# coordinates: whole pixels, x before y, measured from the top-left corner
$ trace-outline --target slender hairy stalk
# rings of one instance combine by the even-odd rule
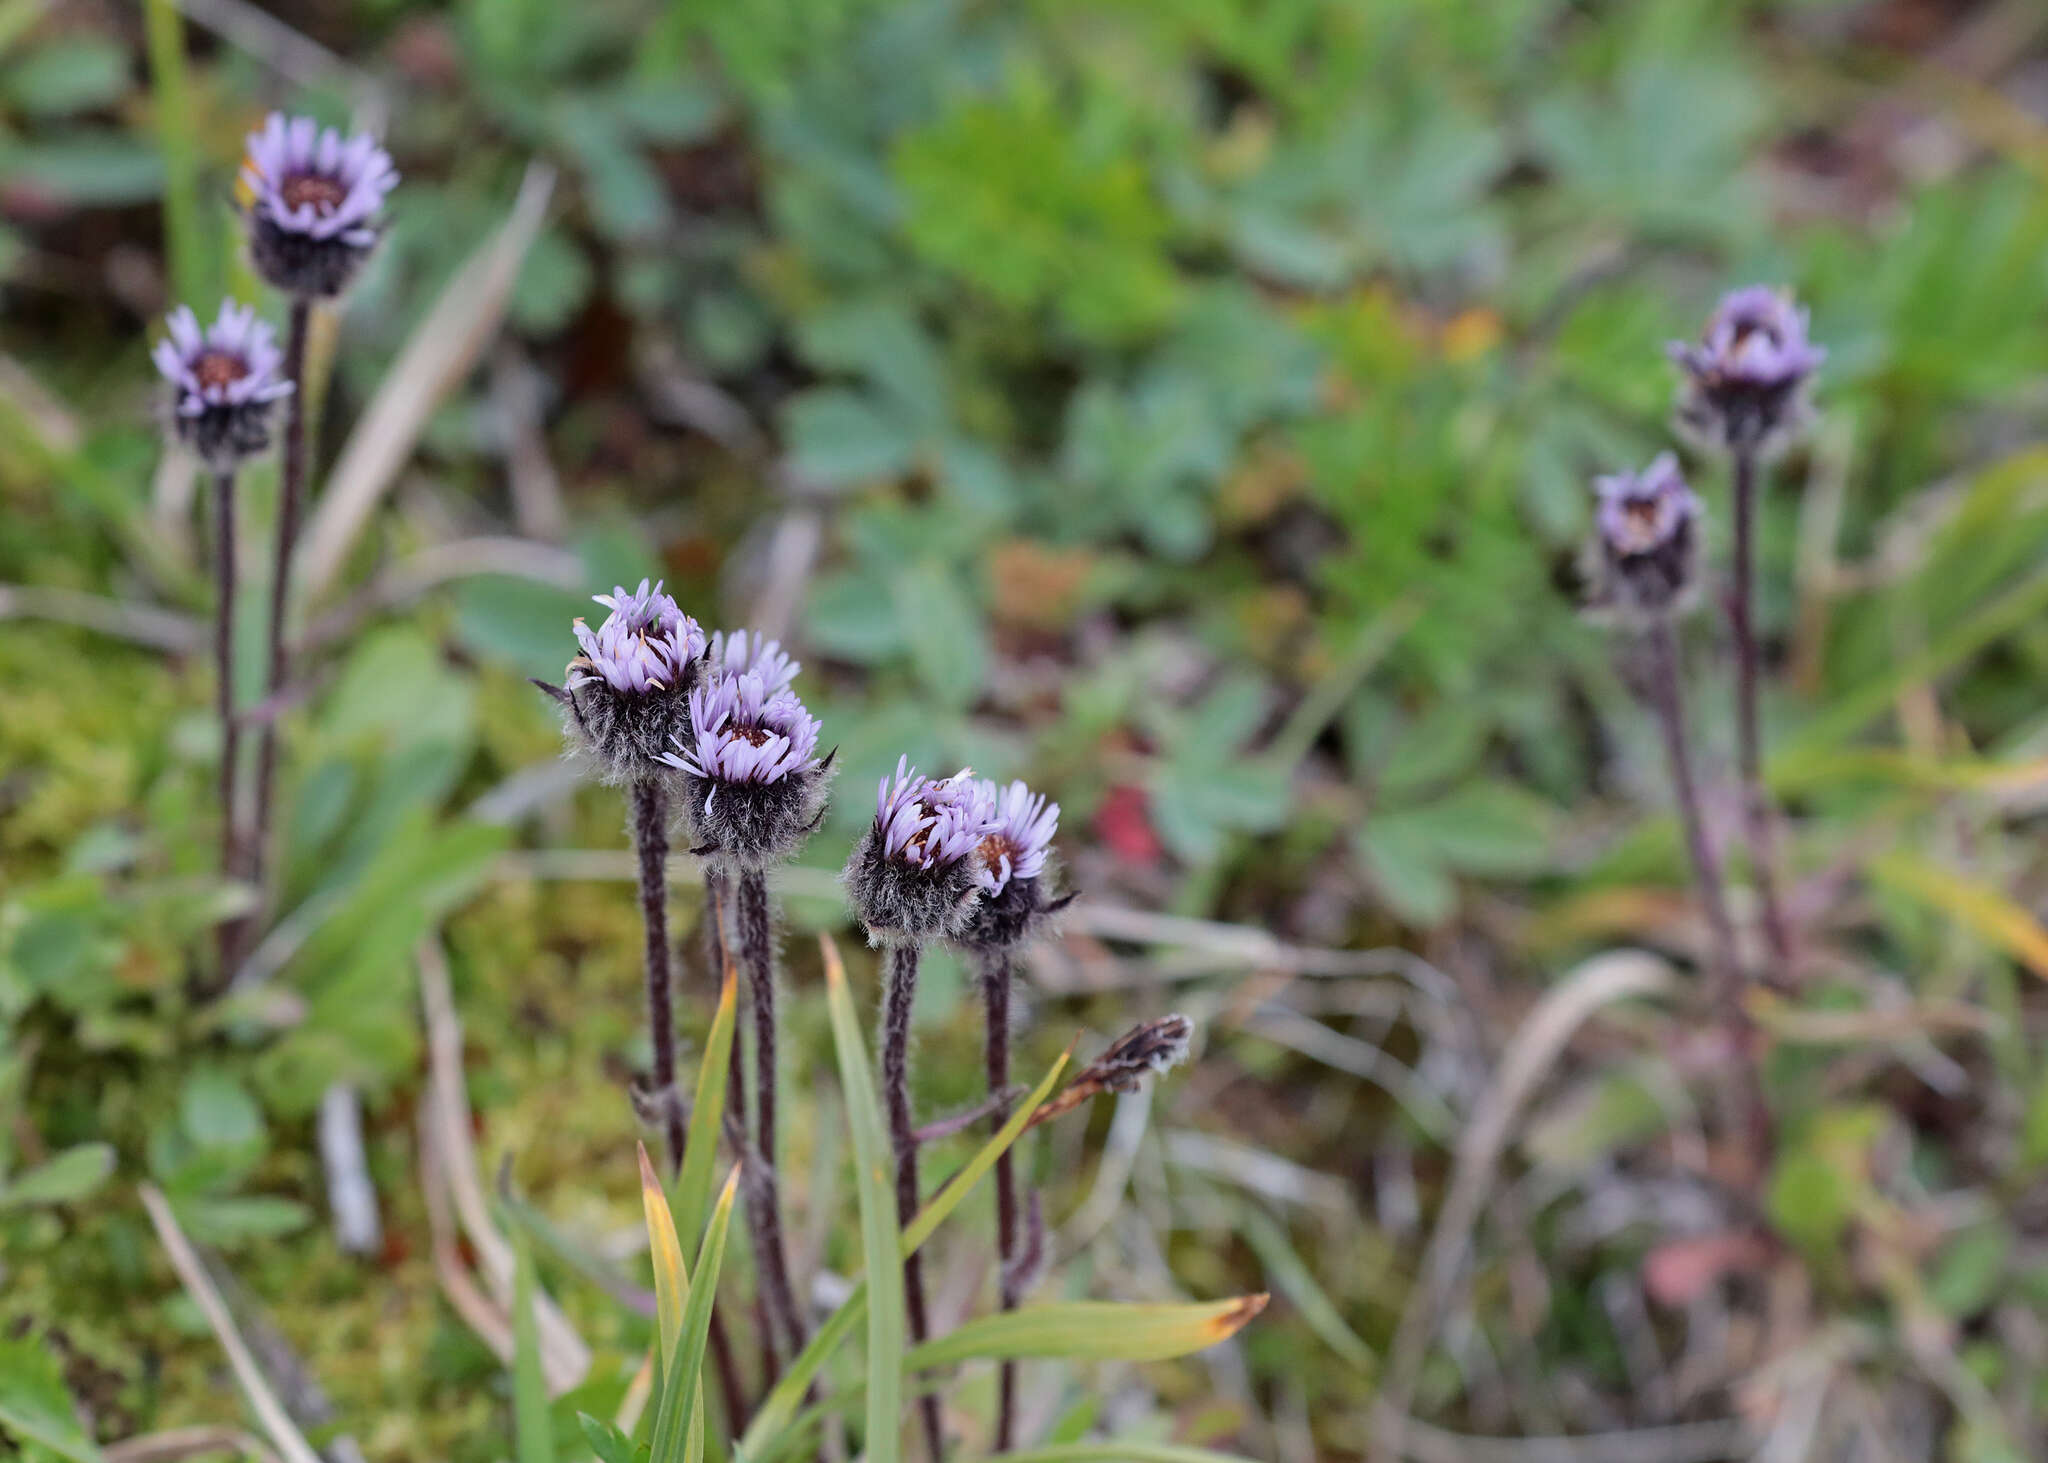
[[[217,679],[216,700],[222,735],[218,789],[221,823],[220,865],[223,876],[232,878],[242,873],[242,853],[235,793],[240,759],[240,736],[236,712],[233,667],[233,625],[236,578],[235,474],[223,471],[214,477],[215,593],[214,647]],[[232,973],[238,922],[224,922],[218,933],[223,986]]]
[[[1652,701],[1664,738],[1670,774],[1701,903],[1710,928],[1709,968],[1714,999],[1737,1068],[1731,1090],[1736,1129],[1756,1144],[1768,1139],[1756,1070],[1753,1032],[1741,1001],[1742,978],[1719,862],[1707,834],[1690,755],[1685,720],[1677,637],[1669,618],[1655,619],[1648,632]],[[1755,1154],[1761,1172],[1762,1147]]]
[[[666,862],[669,850],[666,826],[666,798],[662,783],[651,776],[634,780],[629,791],[634,843],[638,857],[638,887],[644,930],[644,971],[653,1059],[651,1082],[660,1107],[672,1172],[680,1170],[684,1154],[686,1131],[676,1085],[676,1042],[670,955],[667,936]]]
[[[1777,982],[1786,979],[1791,953],[1790,937],[1778,895],[1771,805],[1762,779],[1758,702],[1759,658],[1753,622],[1755,522],[1759,469],[1755,444],[1745,443],[1734,448],[1733,525],[1733,585],[1728,608],[1736,654],[1738,762],[1742,785],[1743,824],[1751,868]]]
[[[896,1204],[901,1221],[907,1223],[921,1208],[915,1129],[910,1098],[908,1070],[912,1014],[921,951],[914,945],[894,946],[888,951],[882,1034],[882,1074],[890,1133],[896,1160]],[[913,1253],[904,1260],[905,1299],[911,1339],[920,1342],[928,1337],[929,1325],[920,1254]],[[943,1434],[937,1395],[926,1389],[918,1398],[929,1463],[943,1463]]]
[[[995,1106],[990,1116],[991,1128],[999,1130],[1009,1115],[1009,1104],[1000,1098],[1010,1081],[1010,1001],[1012,974],[1008,954],[996,949],[983,955],[982,981],[986,1011],[985,1062],[988,1091]],[[994,1174],[997,1209],[997,1242],[1000,1309],[1014,1310],[1019,1300],[1013,1268],[1017,1241],[1017,1197],[1012,1153],[1007,1150],[998,1157]],[[998,1406],[994,1451],[1005,1452],[1012,1446],[1015,1422],[1016,1363],[1006,1360],[1000,1365]]]
[[[736,1356],[721,1311],[714,1310],[710,1323],[709,1342],[729,1422],[748,1417]],[[721,872],[708,866],[705,870],[705,933],[708,967],[715,981],[722,981],[727,961],[723,937],[726,882]],[[728,1132],[741,1135],[736,1146],[744,1157],[744,1120],[741,1042],[732,1042],[726,1126]]]
[[[290,571],[305,494],[308,396],[305,367],[311,303],[300,296],[291,305],[285,351],[284,373],[294,388],[288,399],[276,527],[277,531],[268,612],[265,700],[277,697],[287,681],[286,620]],[[253,826],[247,854],[250,875],[261,888],[267,862],[277,761],[277,717],[264,723],[259,737]]]
[[[737,933],[740,958],[748,972],[755,1037],[754,1160],[749,1163],[749,1202],[764,1297],[771,1319],[793,1358],[803,1348],[805,1329],[791,1283],[781,1221],[776,1161],[776,1117],[778,1077],[776,997],[773,970],[773,935],[765,876],[757,869],[741,873],[737,889]]]

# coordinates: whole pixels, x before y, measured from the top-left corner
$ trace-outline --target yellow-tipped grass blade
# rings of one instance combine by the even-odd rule
[[[1897,853],[1876,860],[1869,870],[1878,882],[1946,914],[2041,977],[2048,978],[2048,933],[2031,913],[1996,888],[1963,877],[1908,854]]]
[[[906,1370],[920,1370],[973,1359],[1050,1358],[1069,1360],[1159,1361],[1187,1355],[1229,1338],[1265,1308],[1269,1296],[1259,1293],[1205,1304],[1135,1304],[1087,1301],[1048,1304],[980,1317],[911,1349],[905,1357]]]
[[[690,1285],[678,1236],[664,1191],[643,1143],[638,1148],[645,1219],[649,1235],[657,1308],[660,1358],[664,1379],[670,1374]]]

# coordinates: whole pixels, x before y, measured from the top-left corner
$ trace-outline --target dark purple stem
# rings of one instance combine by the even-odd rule
[[[638,887],[644,931],[644,970],[652,1052],[652,1087],[660,1107],[672,1172],[681,1169],[685,1147],[685,1130],[681,1102],[676,1087],[676,1041],[671,968],[667,931],[666,864],[669,848],[666,825],[666,797],[660,780],[645,776],[632,782],[629,793],[634,843],[638,859]]]
[[[721,988],[727,961],[723,937],[727,882],[721,870],[709,866],[705,867],[705,935],[708,964],[715,988]],[[714,1310],[709,1339],[729,1419],[736,1429],[747,1416],[737,1360],[720,1311]],[[737,1138],[734,1147],[743,1158],[746,1153],[742,1045],[736,1038],[731,1045],[726,1129]]]
[[[235,793],[240,761],[240,735],[235,703],[233,631],[236,573],[235,473],[222,471],[214,477],[215,597],[214,647],[217,677],[216,702],[222,737],[218,786],[221,824],[220,861],[222,876],[233,879],[242,873],[242,853]],[[222,986],[232,976],[238,921],[225,922],[218,931]]]
[[[305,368],[311,306],[306,298],[295,298],[290,308],[283,372],[295,388],[288,397],[272,579],[269,593],[265,699],[276,698],[285,686],[288,675],[286,624],[291,563],[295,549],[305,490],[309,399]],[[259,739],[253,828],[246,853],[251,880],[262,890],[268,858],[278,755],[277,719],[264,723]]]
[[[1753,621],[1755,524],[1759,469],[1756,445],[1744,442],[1733,449],[1733,587],[1728,606],[1736,657],[1738,729],[1738,763],[1742,784],[1743,823],[1749,858],[1777,983],[1788,978],[1792,943],[1778,894],[1771,804],[1762,778],[1758,700],[1759,656]]]
[[[997,949],[983,955],[982,981],[986,1010],[985,1063],[988,1092],[995,1106],[990,1116],[991,1130],[999,1130],[1008,1117],[1010,1104],[1001,1098],[1010,1081],[1010,1003],[1012,975],[1008,953]],[[1013,1311],[1018,1303],[1014,1265],[1018,1223],[1016,1187],[1012,1153],[1006,1150],[997,1160],[994,1173],[997,1213],[997,1248],[1000,1309]],[[1012,1447],[1015,1424],[1016,1363],[1005,1360],[999,1368],[999,1389],[994,1452],[1005,1453]]]
[[[896,1160],[896,1199],[899,1222],[907,1224],[922,1206],[917,1161],[918,1148],[910,1096],[908,1070],[912,1015],[920,958],[918,946],[891,947],[887,957],[882,1040],[882,1074],[890,1133]],[[912,1253],[903,1263],[906,1305],[912,1341],[928,1339],[929,1323],[920,1254]],[[919,1406],[929,1463],[944,1463],[943,1433],[937,1395],[928,1390],[919,1394]]]
[[[755,1162],[748,1163],[750,1207],[753,1211],[757,1255],[768,1309],[792,1357],[802,1351],[805,1330],[791,1282],[781,1222],[776,1160],[776,1118],[778,1077],[776,996],[773,967],[773,933],[765,875],[757,869],[739,875],[737,891],[737,931],[740,957],[748,972],[755,1037],[755,1125],[753,1140]]]
[[[1737,1068],[1731,1089],[1736,1130],[1752,1143],[1767,1144],[1768,1136],[1756,1066],[1756,1053],[1751,1024],[1742,1003],[1742,982],[1732,922],[1727,908],[1721,868],[1705,826],[1688,744],[1677,637],[1670,619],[1659,618],[1647,634],[1653,704],[1663,734],[1671,779],[1699,896],[1710,929],[1709,968],[1712,993]],[[1756,1154],[1760,1167],[1765,1151],[1760,1145]]]

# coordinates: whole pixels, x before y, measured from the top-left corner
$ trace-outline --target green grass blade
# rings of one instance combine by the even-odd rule
[[[198,146],[194,131],[182,19],[172,0],[145,0],[147,44],[154,93],[153,112],[165,170],[164,223],[171,278],[176,300],[188,304],[204,318],[210,319],[217,302],[208,297],[208,263],[202,235],[198,180]]]
[[[547,1387],[543,1372],[535,1305],[536,1277],[531,1245],[524,1234],[514,1229],[512,1236],[515,1256],[513,1394],[517,1463],[556,1463]]]
[[[720,997],[699,1068],[683,1164],[676,1181],[674,1209],[678,1233],[687,1239],[700,1236],[710,1203],[714,1168],[725,1114],[730,1056],[736,1028],[736,978],[729,965],[724,977]]]
[[[920,1370],[972,1359],[1053,1358],[1072,1360],[1160,1361],[1189,1354],[1228,1338],[1265,1308],[1268,1296],[1256,1294],[1203,1304],[1135,1304],[1094,1301],[1055,1303],[980,1317],[911,1349],[904,1359],[905,1370]]]
[[[790,1426],[813,1379],[866,1313],[867,1291],[864,1279],[809,1341],[761,1405],[746,1430],[739,1449],[748,1458],[768,1456],[770,1448],[779,1446],[780,1435]],[[1071,1057],[1068,1052],[1057,1059],[1035,1089],[1017,1106],[1001,1129],[943,1184],[899,1236],[899,1255],[914,1253],[1019,1139],[1035,1113],[1055,1090]]]
[[[656,1294],[660,1360],[665,1374],[672,1373],[674,1356],[682,1326],[690,1284],[674,1222],[662,1187],[642,1143],[638,1150],[643,1189],[643,1207],[648,1230]]]
[[[694,1276],[688,1282],[688,1292],[671,1363],[665,1367],[658,1413],[650,1451],[650,1463],[685,1463],[703,1458],[702,1368],[733,1204],[741,1171],[736,1164],[717,1201],[700,1247]]]
[[[868,1295],[868,1337],[865,1453],[868,1463],[897,1463],[900,1445],[901,1362],[904,1353],[906,1322],[897,1213],[891,1178],[890,1155],[856,1013],[837,951],[828,937],[823,937],[829,1012],[853,1146]]]

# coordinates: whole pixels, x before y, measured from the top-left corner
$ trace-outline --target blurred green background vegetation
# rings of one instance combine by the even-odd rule
[[[134,1186],[156,1181],[328,1393],[330,1423],[374,1459],[506,1457],[505,1371],[436,1292],[414,1140],[423,1058],[414,948],[439,930],[452,962],[480,1148],[563,1226],[630,1231],[638,1211],[623,1076],[643,1061],[632,890],[572,851],[623,848],[617,799],[562,775],[554,719],[523,678],[559,674],[588,591],[656,575],[707,625],[759,624],[791,643],[847,775],[790,894],[793,929],[841,927],[828,883],[894,757],[1029,778],[1061,800],[1068,876],[1092,903],[1215,923],[1087,924],[1039,955],[1025,1068],[1177,1003],[1204,1022],[1194,1071],[1035,1150],[1061,1260],[1048,1292],[1277,1296],[1265,1318],[1204,1361],[1031,1373],[1040,1431],[1116,1420],[1286,1460],[1357,1457],[1460,1136],[1537,996],[1599,951],[1642,946],[1688,970],[1696,935],[1651,725],[1571,588],[1591,473],[1644,462],[1668,440],[1668,339],[1691,335],[1722,288],[1754,279],[1796,287],[1828,351],[1816,428],[1775,473],[1761,532],[1769,738],[1806,961],[1799,994],[1764,1011],[1778,1140],[1764,1253],[1698,1260],[1734,1229],[1698,1138],[1714,1066],[1688,1044],[1684,996],[1603,1020],[1557,1060],[1517,1125],[1411,1404],[1444,1428],[1517,1437],[1740,1419],[1790,1457],[2048,1457],[2048,951],[2038,833],[2048,775],[2048,15],[2028,0],[1175,0],[764,0],[760,3],[328,0],[277,7],[0,0],[0,1370],[64,1384],[100,1439],[235,1416],[212,1342],[157,1251]],[[378,504],[301,607],[323,646],[289,707],[281,919],[256,978],[226,1002],[193,1001],[185,977],[230,892],[212,879],[212,726],[189,476],[161,452],[146,348],[171,302],[260,295],[237,256],[232,183],[243,136],[274,105],[378,126],[404,174],[387,243],[323,337],[318,493],[353,469]],[[799,1254],[845,1272],[859,1253],[829,1222],[845,1199],[815,950],[789,944],[792,1205]],[[359,1092],[386,1241],[363,1260],[329,1234],[314,1112],[336,1082]],[[921,1099],[936,1114],[978,1093],[977,1015],[942,960],[921,1013]],[[1730,719],[1717,615],[1693,626],[1694,705],[1725,810]],[[555,1287],[602,1354],[596,1397],[647,1328],[566,1279]],[[959,1254],[937,1284],[969,1295],[986,1255]],[[1693,480],[1724,519],[1725,481],[1702,461]]]

